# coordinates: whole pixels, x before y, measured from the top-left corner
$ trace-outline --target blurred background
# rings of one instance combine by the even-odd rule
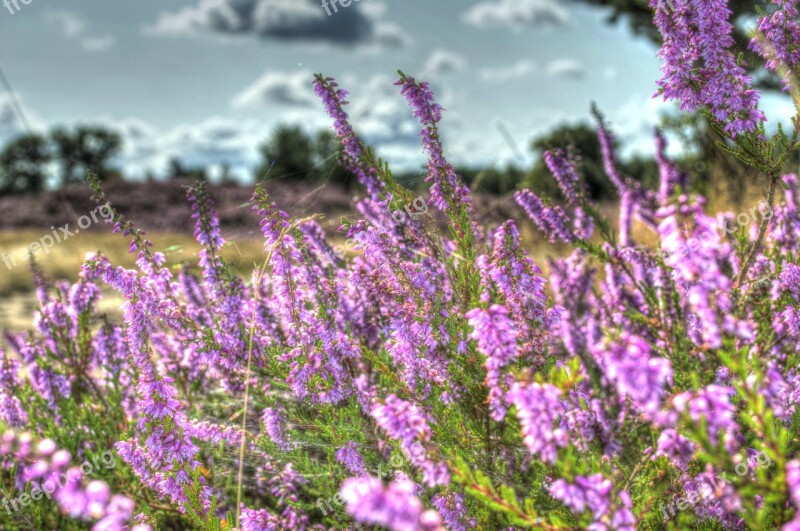
[[[654,95],[659,74],[658,36],[651,27],[652,11],[644,0],[353,0],[347,6],[322,0],[163,0],[159,2],[4,0],[0,12],[0,253],[17,253],[55,228],[71,223],[94,208],[84,178],[90,169],[100,176],[112,202],[145,229],[176,266],[193,256],[192,227],[183,186],[197,179],[209,180],[229,243],[226,256],[246,270],[261,256],[256,221],[244,206],[256,181],[263,181],[278,204],[293,214],[323,213],[329,233],[334,234],[341,215],[351,215],[350,199],[357,191],[350,175],[338,167],[339,147],[310,83],[314,72],[335,77],[350,93],[348,111],[358,134],[387,160],[401,181],[423,190],[425,169],[416,126],[394,83],[397,69],[429,82],[446,111],[441,126],[448,158],[475,190],[477,209],[486,222],[519,216],[509,194],[526,186],[546,195],[555,193],[540,156],[547,148],[574,146],[593,198],[613,211],[613,189],[604,174],[590,108],[594,101],[616,136],[624,173],[651,186],[658,177],[652,158],[654,128],[661,127],[670,138],[670,152],[691,175],[696,191],[710,195],[715,208],[730,208],[759,198],[758,181],[730,161],[699,116],[682,113]],[[87,251],[101,249],[117,263],[128,266],[127,242],[104,226],[95,226],[36,258],[54,278],[74,278]],[[19,316],[28,321],[31,279],[24,264],[9,269],[0,262],[0,328]],[[754,72],[771,126],[789,122],[794,107],[764,72]],[[739,31],[737,49],[747,58],[746,32],[756,13],[753,2],[732,2]]]

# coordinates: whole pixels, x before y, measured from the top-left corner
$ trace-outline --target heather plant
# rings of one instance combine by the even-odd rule
[[[604,170],[620,197],[618,226],[612,227],[591,202],[573,149],[552,149],[543,156],[564,200],[558,204],[527,189],[516,194],[517,203],[549,241],[569,245],[569,253],[550,260],[545,272],[531,259],[514,220],[483,228],[474,219],[470,192],[447,160],[439,128],[443,113],[428,84],[401,73],[396,86],[419,122],[428,171],[425,207],[357,135],[346,111],[346,94],[332,78],[317,75],[313,83],[344,150],[342,162],[362,186],[357,219],[343,219],[340,231],[353,247],[348,254],[334,248],[315,216],[292,220],[259,184],[247,206],[259,217],[265,256],[249,278],[238,277],[220,255],[225,243],[212,200],[202,182],[186,190],[200,252],[196,266],[169,267],[142,230],[111,205],[113,229],[130,238],[136,269],[117,268],[102,253],[88,255],[78,283],[50,285],[33,263],[39,301],[33,332],[7,335],[9,350],[0,357],[0,419],[7,430],[0,447],[0,486],[8,498],[53,492],[22,511],[0,511],[0,520],[7,529],[357,529],[659,529],[800,529],[799,411],[800,288],[798,178],[782,169],[797,148],[799,123],[770,135],[746,70],[732,53],[726,4],[673,0],[673,11],[656,10],[655,21],[664,38],[661,94],[705,115],[731,155],[762,172],[766,194],[756,223],[740,224],[736,213],[706,213],[705,198],[688,194],[686,174],[666,156],[666,138],[656,135],[659,188],[652,191],[620,172],[611,132],[595,110]],[[777,11],[762,15],[753,46],[795,91],[797,30],[793,2],[774,2]],[[71,463],[88,462],[111,449],[119,464],[90,478],[74,474],[66,485],[52,484]],[[125,299],[123,323],[110,322],[96,310],[102,287],[113,289]],[[98,204],[108,203],[98,179],[91,179]]]

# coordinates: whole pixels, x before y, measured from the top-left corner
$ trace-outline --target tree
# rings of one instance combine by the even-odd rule
[[[275,131],[270,139],[259,148],[264,161],[257,171],[257,180],[266,178],[271,179],[306,180],[314,170],[314,144],[311,138],[298,126],[281,125]]]
[[[43,191],[47,178],[47,165],[52,159],[47,140],[42,136],[33,134],[23,136],[6,145],[0,153],[0,193],[5,194],[36,193]]]
[[[102,181],[118,174],[110,165],[112,161],[119,153],[121,146],[121,139],[117,134],[99,126],[79,126],[73,132],[63,128],[57,128],[50,134],[55,146],[56,157],[61,166],[62,172],[61,180],[63,184],[82,182],[86,177],[87,171],[92,170]]]
[[[207,181],[207,173],[205,168],[201,166],[194,166],[192,167],[184,165],[178,158],[172,158],[169,162],[169,179],[189,179],[199,181]]]
[[[537,162],[530,172],[522,179],[521,186],[550,196],[559,192],[542,157],[545,151],[556,148],[566,149],[571,146],[577,155],[580,170],[587,185],[589,197],[596,200],[616,198],[616,191],[605,173],[601,148],[596,129],[586,124],[575,125],[566,124],[557,127],[545,135],[534,139],[531,146]],[[650,159],[634,158],[628,161],[617,161],[618,169],[621,173],[651,187],[658,182],[658,170],[655,162]],[[619,151],[619,146],[615,142],[615,149]]]
[[[508,167],[502,170],[495,168],[482,168],[461,167],[456,170],[458,174],[473,190],[498,195],[505,195],[515,191],[524,178],[525,172],[513,165],[509,165]]]
[[[596,130],[586,124],[570,125],[566,124],[557,127],[545,135],[533,140],[531,147],[535,155],[536,163],[528,175],[524,178],[522,187],[551,195],[557,191],[549,170],[543,160],[542,156],[545,151],[556,148],[575,147],[580,156],[580,167],[588,187],[589,197],[596,199],[609,199],[614,197],[614,189],[604,172],[601,149]]]
[[[263,161],[257,171],[257,179],[283,179],[291,181],[310,181],[351,186],[356,182],[354,175],[340,164],[345,154],[338,139],[331,131],[322,130],[312,136],[304,132],[299,126],[281,125],[274,132],[269,140],[260,147]]]
[[[727,207],[727,203],[739,204],[746,200],[748,194],[755,191],[755,185],[758,181],[758,173],[751,168],[740,164],[732,154],[720,145],[722,139],[708,124],[704,117],[695,113],[664,117],[661,128],[677,138],[685,153],[681,161],[681,168],[688,173],[692,191],[701,194],[714,201],[719,201]],[[796,167],[796,160],[789,162]],[[792,167],[787,167],[786,171],[792,171]]]
[[[354,186],[357,182],[355,176],[341,165],[341,161],[344,156],[343,148],[335,134],[328,130],[321,130],[317,134],[314,150],[314,161],[320,172],[320,179],[325,182],[343,185],[349,187]]]

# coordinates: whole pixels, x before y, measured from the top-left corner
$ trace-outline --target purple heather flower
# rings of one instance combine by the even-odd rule
[[[800,266],[791,263],[787,263],[780,275],[780,286],[782,290],[787,292],[791,295],[795,302],[800,302]]]
[[[650,419],[655,419],[666,391],[666,386],[672,381],[672,370],[670,361],[664,358],[651,356],[649,344],[641,338],[626,331],[621,334],[619,339],[607,344],[596,345],[593,350],[600,364],[605,370],[605,376],[615,385],[620,396],[630,399],[634,408]]]
[[[773,218],[769,228],[768,241],[776,248],[786,251],[800,247],[800,211],[798,207],[798,177],[792,173],[783,176],[782,180],[785,187],[782,200],[772,207],[773,213]]]
[[[800,461],[796,460],[789,461],[786,466],[786,475],[787,485],[792,502],[798,510],[799,515],[800,517]]]
[[[359,447],[357,443],[350,441],[336,452],[335,456],[337,461],[343,464],[350,473],[360,476],[366,476],[368,473],[363,458],[359,452]]]
[[[348,103],[345,99],[348,93],[344,90],[338,88],[338,85],[333,78],[327,77],[327,78],[317,75],[314,82],[314,88],[315,92],[322,100],[327,114],[335,120],[333,126],[345,149],[345,153],[354,160],[359,160],[362,153],[362,147],[350,124],[348,115],[342,108]]]
[[[573,223],[573,233],[577,238],[587,240],[591,239],[594,229],[594,221],[592,217],[586,213],[582,207],[576,207],[573,212],[574,216]]]
[[[539,197],[533,192],[529,190],[522,190],[515,193],[514,197],[517,202],[545,235],[549,238],[552,244],[559,240],[566,243],[574,241],[575,237],[571,230],[569,220],[562,208],[558,205],[551,207],[547,207]]]
[[[516,407],[516,414],[521,424],[523,441],[531,452],[540,456],[542,460],[551,464],[556,462],[558,448],[567,446],[567,432],[559,426],[559,421],[564,409],[560,402],[561,391],[553,385],[533,383],[528,384],[517,382],[511,387],[506,399]]]
[[[432,434],[427,417],[419,407],[392,394],[387,397],[383,404],[378,403],[374,405],[371,413],[377,424],[381,428],[391,437],[400,441],[403,450],[410,462],[422,470],[425,479],[425,483],[429,486],[445,485],[450,482],[450,475],[446,464],[442,462],[434,462],[429,456],[424,444],[436,445],[430,442]]]
[[[421,501],[416,495],[416,485],[409,481],[395,481],[384,487],[380,480],[373,477],[348,478],[341,487],[341,495],[345,502],[348,513],[358,522],[386,527],[391,531],[406,531],[410,530],[431,531],[443,530],[441,517],[434,510],[425,510]]]
[[[21,383],[19,375],[21,367],[19,361],[10,357],[0,348],[0,420],[12,428],[21,428],[28,425],[29,419],[27,414],[24,409],[20,400],[15,394]]]
[[[592,529],[606,529],[597,526],[611,508],[613,488],[611,481],[600,474],[595,474],[589,477],[575,476],[575,482],[571,484],[562,479],[555,480],[550,487],[550,494],[574,510],[578,515],[588,509],[592,514],[596,524]],[[629,510],[630,504],[630,498],[625,491],[620,491],[619,496],[625,506],[621,511],[617,511],[613,518],[621,526],[614,529],[626,528],[633,529],[631,525],[636,522]]]
[[[485,382],[489,390],[488,400],[492,418],[497,421],[501,421],[505,416],[507,409],[505,402],[505,396],[508,390],[507,376],[503,374],[503,369],[518,359],[517,332],[513,322],[508,317],[509,311],[501,305],[492,305],[488,310],[474,309],[464,314],[473,330],[470,337],[477,342],[478,350],[487,358],[483,365],[487,373]]]
[[[665,263],[672,268],[676,287],[686,315],[694,315],[693,322],[687,326],[689,338],[701,348],[715,349],[722,346],[724,333],[745,341],[753,340],[753,325],[737,318],[733,315],[733,301],[731,291],[732,281],[724,272],[725,263],[733,252],[731,245],[722,241],[718,233],[719,223],[714,219],[704,214],[701,203],[688,204],[688,200],[679,205],[662,208],[658,214],[663,218],[657,228],[661,238],[661,247],[666,254]],[[681,228],[683,219],[691,219],[693,227],[686,231]]]
[[[787,484],[791,499],[795,507],[795,517],[789,522],[782,527],[782,531],[800,531],[800,461],[796,460],[792,460],[786,464],[786,472]]]
[[[212,302],[211,309],[218,309],[218,316],[214,323],[215,339],[222,349],[220,363],[226,368],[236,367],[243,361],[245,349],[245,340],[240,332],[245,326],[242,311],[243,306],[242,295],[243,288],[240,278],[229,279],[219,255],[225,242],[220,232],[218,215],[213,207],[213,202],[206,191],[205,184],[202,182],[188,190],[188,198],[192,206],[192,217],[195,221],[194,238],[202,247],[199,253],[199,263]]]
[[[622,248],[628,247],[631,243],[631,234],[633,213],[636,206],[633,197],[633,192],[627,191],[621,195],[620,202],[619,233],[619,246]]]
[[[131,466],[146,486],[151,488],[162,497],[167,497],[180,506],[188,502],[185,489],[191,480],[188,470],[194,470],[197,465],[195,456],[199,450],[188,434],[191,430],[173,382],[151,359],[150,326],[155,317],[164,316],[167,323],[182,329],[171,311],[164,315],[164,309],[171,305],[169,297],[159,296],[152,292],[153,286],[139,280],[134,272],[112,267],[107,259],[92,257],[83,268],[87,276],[98,277],[123,293],[130,300],[123,305],[125,322],[127,326],[126,337],[130,354],[130,362],[138,377],[136,384],[138,416],[137,431],[144,444],[135,439],[118,443],[117,447],[121,457]]]
[[[269,513],[266,509],[255,510],[244,507],[241,513],[241,531],[275,531],[282,529],[280,517]]]
[[[443,519],[446,527],[449,531],[465,531],[476,527],[476,522],[474,518],[468,517],[463,495],[455,491],[445,495],[437,494],[433,496],[431,502],[436,508]]]
[[[771,14],[766,14],[758,19],[758,35],[751,40],[750,48],[760,54],[766,60],[765,67],[777,73],[782,66],[789,71],[795,71],[800,63],[800,22],[798,22],[798,13],[797,2],[793,0],[771,0],[777,9]],[[784,81],[785,90],[789,90],[790,81],[787,77]]]
[[[693,459],[696,446],[693,442],[680,435],[677,430],[669,428],[663,431],[658,438],[657,447],[653,460],[657,456],[665,456],[671,461],[673,465],[682,470],[686,470],[690,461]]]
[[[700,519],[709,520],[717,520],[724,529],[741,529],[743,524],[740,512],[742,507],[742,501],[734,486],[725,480],[725,474],[720,474],[708,464],[705,470],[694,477],[689,477],[684,484],[684,488],[687,493],[686,497],[699,498],[694,507],[694,512]]]
[[[417,118],[423,128],[420,134],[423,147],[429,158],[429,172],[425,182],[432,182],[430,189],[430,203],[445,212],[453,210],[457,205],[464,205],[470,208],[471,199],[469,190],[461,181],[451,164],[446,161],[436,125],[441,119],[442,107],[436,103],[428,82],[418,82],[412,77],[404,77],[394,83],[401,86],[401,93],[405,98],[412,111],[413,116]]]
[[[744,68],[738,64],[732,50],[734,42],[732,35],[733,26],[728,20],[732,13],[725,0],[700,1],[672,0],[673,9],[663,9],[662,0],[650,0],[650,6],[656,10],[654,21],[663,38],[663,44],[659,54],[663,62],[662,67],[663,77],[658,83],[665,99],[681,101],[681,109],[691,112],[701,106],[707,108],[731,136],[746,132],[754,132],[759,124],[766,118],[758,108],[759,93],[751,88],[751,81]]]
[[[19,477],[24,482],[18,486],[24,493],[28,484],[48,493],[64,513],[75,519],[97,521],[91,529],[98,531],[121,531],[127,528],[133,516],[134,504],[132,500],[126,497],[112,494],[110,488],[105,482],[97,480],[87,481],[80,467],[69,467],[70,457],[66,451],[58,449],[52,440],[43,440],[35,444],[30,434],[7,431],[3,435],[0,445],[0,458],[13,457],[18,469]]]
[[[556,259],[551,261],[550,279],[556,302],[561,309],[561,317],[559,325],[555,331],[560,337],[564,347],[570,355],[575,356],[586,347],[587,337],[584,328],[588,322],[588,317],[586,309],[593,306],[594,297],[591,290],[595,275],[594,269],[590,268],[586,255],[582,251],[576,250],[569,257]]]
[[[611,456],[616,455],[619,451],[619,444],[614,435],[614,422],[608,418],[603,406],[603,401],[592,397],[584,392],[573,389],[569,394],[568,398],[562,401],[564,407],[563,424],[570,434],[570,442],[582,451],[588,450],[590,441],[600,441],[605,451],[606,455]]]
[[[278,360],[290,366],[288,383],[296,396],[301,399],[309,397],[312,402],[336,403],[348,397],[352,392],[350,371],[346,368],[349,362],[361,356],[356,340],[348,333],[347,324],[329,309],[339,306],[338,294],[331,285],[328,272],[320,263],[311,259],[285,221],[286,214],[278,210],[260,185],[252,197],[253,209],[262,217],[261,226],[272,265],[271,285],[273,296],[271,306],[280,324],[287,347]]]
[[[709,438],[712,444],[718,444],[720,434],[724,437],[725,447],[730,451],[735,450],[738,446],[733,436],[738,429],[734,416],[736,410],[730,399],[734,391],[730,388],[713,384],[702,388],[696,392],[685,392],[673,398],[673,404],[676,411],[680,413],[686,412],[694,422],[699,422],[701,418],[705,419]]]
[[[677,167],[672,161],[667,158],[666,153],[667,143],[666,138],[661,131],[657,131],[655,135],[656,147],[656,159],[659,171],[659,189],[657,197],[659,206],[663,207],[667,206],[669,200],[676,192],[679,186],[685,192],[687,188],[687,180],[688,176]]]
[[[615,139],[613,134],[606,126],[599,111],[595,111],[597,122],[597,130],[598,140],[600,144],[604,170],[606,174],[617,190],[618,195],[622,197],[631,192],[627,182],[619,172],[615,148]]]
[[[489,281],[493,285],[504,304],[509,309],[519,331],[521,342],[521,351],[526,352],[533,348],[531,344],[543,339],[542,335],[559,321],[557,309],[546,310],[545,280],[540,269],[531,258],[521,241],[520,235],[515,223],[510,220],[498,227],[493,236],[491,253],[487,256],[485,271]]]
[[[797,405],[800,404],[800,375],[794,370],[789,370],[785,377],[774,362],[770,362],[767,368],[765,376],[761,382],[761,387],[758,391],[766,400],[772,410],[775,417],[788,423],[797,410]],[[748,385],[752,388],[753,382],[748,379]]]
[[[282,410],[270,407],[264,410],[262,416],[262,422],[265,432],[274,443],[283,451],[288,451],[290,448],[290,444],[286,439],[284,429],[286,421]]]
[[[581,182],[581,178],[575,166],[575,163],[560,149],[550,150],[545,152],[543,158],[545,163],[554,177],[568,203],[573,206],[579,203],[583,190],[579,189]]]

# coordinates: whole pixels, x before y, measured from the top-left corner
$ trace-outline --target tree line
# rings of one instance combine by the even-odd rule
[[[46,135],[34,134],[26,134],[8,142],[0,152],[0,195],[39,193],[47,187],[58,187],[83,181],[87,173],[91,168],[102,180],[121,175],[112,165],[112,161],[118,154],[122,145],[119,135],[104,128],[93,126],[81,126],[71,130],[61,127],[55,128]]]
[[[57,127],[45,135],[31,134],[18,137],[5,145],[0,152],[0,195],[29,194],[82,182],[90,169],[102,180],[124,178],[123,172],[116,165],[123,146],[120,135],[99,126],[85,125],[71,129]],[[458,167],[457,172],[476,190],[501,196],[525,187],[548,195],[559,195],[541,158],[545,150],[560,146],[572,146],[588,185],[591,198],[597,200],[613,199],[614,189],[603,171],[602,155],[595,128],[587,123],[561,125],[533,139],[528,148],[534,162],[532,166],[512,165],[504,167]],[[337,185],[355,189],[355,177],[339,164],[343,152],[333,132],[326,130],[310,133],[296,125],[280,125],[260,147],[260,162],[254,169],[255,180],[278,180]],[[706,131],[697,117],[685,116],[677,120],[664,122],[664,127],[680,136],[685,149],[679,163],[691,176],[693,185],[700,193],[723,192],[738,198],[744,193],[747,176],[732,172],[734,167],[710,131]],[[620,162],[620,172],[652,187],[658,178],[658,169],[651,157],[635,157]],[[177,159],[172,159],[167,170],[167,179],[209,180],[208,168],[188,165]],[[395,176],[408,187],[424,188],[424,170]],[[232,181],[228,168],[223,167],[222,182]]]

